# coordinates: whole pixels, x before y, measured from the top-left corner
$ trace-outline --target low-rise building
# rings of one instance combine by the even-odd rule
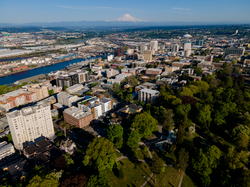
[[[5,141],[1,142],[0,143],[0,160],[11,155],[15,153],[15,151],[14,147],[10,142],[9,144]]]
[[[83,99],[84,99],[84,98],[76,96],[77,95],[73,96],[66,92],[61,92],[57,94],[58,103],[59,103],[63,105],[71,107],[71,106],[76,104],[79,101]]]
[[[89,108],[90,108],[91,112],[92,112],[93,116],[94,119],[98,119],[100,116],[104,115],[113,108],[113,100],[108,98],[103,97],[103,95],[99,96],[101,97],[94,97],[90,98],[78,103],[78,108],[82,109]]]
[[[68,138],[66,140],[62,140],[60,143],[60,149],[65,151],[65,152],[70,154],[71,155],[75,152],[76,148],[76,144],[71,140]]]
[[[67,88],[66,91],[70,93],[74,93],[82,89],[83,89],[83,85],[81,84],[76,84],[72,86]]]
[[[40,86],[39,84],[31,84],[27,87],[28,91],[33,92],[35,92],[38,100],[40,100],[44,98],[49,96],[47,86],[43,85]]]
[[[18,90],[4,94],[0,96],[0,107],[2,107],[7,111],[8,111],[13,108],[18,106],[23,105],[34,102],[38,101],[37,100],[37,98],[36,93],[24,90],[25,89],[20,89]]]
[[[196,65],[199,67],[211,69],[214,69],[214,64],[212,62],[208,61],[202,61]]]
[[[44,139],[36,143],[35,145],[31,145],[27,147],[23,150],[24,154],[27,158],[33,159],[38,165],[43,165],[47,163],[52,159],[54,159],[60,156],[61,156],[61,151],[55,146],[54,146],[48,141]]]
[[[112,69],[107,69],[106,72],[106,77],[108,78],[118,75],[120,72],[118,70]]]
[[[114,78],[116,79],[107,79],[107,83],[110,84],[119,84],[126,78],[131,76],[133,74],[127,73],[125,74],[123,73],[118,75]]]
[[[162,69],[156,68],[149,68],[147,69],[145,74],[150,75],[160,75],[162,73]]]
[[[64,118],[65,121],[71,125],[72,125],[79,128],[83,128],[89,125],[90,123],[93,119],[93,114],[91,113],[91,109],[87,107],[81,109],[74,106],[69,108],[68,108],[64,110],[63,114]]]
[[[139,90],[139,93],[138,98],[140,102],[151,103],[155,103],[156,99],[159,95],[159,91],[147,89],[141,89],[143,90]]]

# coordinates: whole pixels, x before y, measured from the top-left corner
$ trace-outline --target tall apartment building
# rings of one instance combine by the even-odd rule
[[[82,128],[88,126],[93,119],[93,114],[91,112],[90,108],[83,108],[81,109],[73,106],[73,107],[68,108],[64,110],[63,114],[64,118],[65,121],[71,125],[76,126],[74,127]]]
[[[61,93],[57,94],[58,103],[62,104],[63,105],[71,107],[72,105],[78,101],[84,99],[75,95],[73,96],[66,92],[59,92]]]
[[[146,45],[142,45],[140,48],[140,53],[143,54],[145,53],[143,52],[147,50],[147,46]]]
[[[184,55],[185,57],[189,57],[191,54],[191,42],[186,42],[184,45]]]
[[[152,52],[153,55],[155,55],[155,52],[158,51],[158,41],[150,41],[150,45]]]
[[[36,93],[24,90],[25,89],[20,89],[18,90],[4,94],[0,96],[0,107],[2,107],[7,111],[8,111],[13,108],[17,106],[24,105],[29,103],[36,102],[37,100],[37,98]]]
[[[224,55],[226,56],[230,54],[236,54],[243,55],[245,51],[245,48],[243,47],[239,48],[227,48],[225,51]]]
[[[148,62],[152,62],[152,55],[153,55],[151,50],[148,50],[144,51],[144,60]]]
[[[171,48],[171,52],[178,52],[179,50],[179,45],[177,44],[173,44]]]
[[[147,89],[141,89],[143,90],[139,90],[139,93],[138,98],[140,102],[151,103],[155,103],[156,99],[159,95],[159,91]]]
[[[52,138],[54,135],[54,129],[52,120],[50,107],[49,105],[40,103],[31,107],[27,107],[20,110],[17,110],[6,114],[9,126],[11,131],[11,135],[14,143],[15,148],[21,150],[25,147],[29,145],[31,145],[41,140],[45,137],[48,138]]]
[[[122,47],[120,48],[116,48],[114,51],[114,55],[117,56],[123,56],[124,55],[124,51]]]
[[[35,92],[38,100],[40,100],[44,98],[49,96],[48,91],[48,87],[44,85],[41,85],[41,86],[37,84],[31,84],[27,89],[29,90],[27,91]]]

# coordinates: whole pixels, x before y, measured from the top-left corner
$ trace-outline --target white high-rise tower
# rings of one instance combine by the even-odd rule
[[[9,126],[11,131],[11,135],[16,149],[21,150],[25,147],[41,140],[45,137],[48,138],[52,138],[54,135],[54,130],[52,118],[51,113],[50,106],[45,104],[37,104],[37,105],[30,107],[22,108],[24,109],[14,111],[6,114]]]
[[[152,52],[153,55],[155,55],[155,52],[158,51],[158,41],[157,41],[153,40],[155,41],[150,41],[150,45]]]

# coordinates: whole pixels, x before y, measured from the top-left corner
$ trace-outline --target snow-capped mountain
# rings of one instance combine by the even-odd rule
[[[146,20],[141,20],[133,17],[129,14],[125,14],[123,15],[119,18],[116,20],[113,21],[129,22],[143,22]]]

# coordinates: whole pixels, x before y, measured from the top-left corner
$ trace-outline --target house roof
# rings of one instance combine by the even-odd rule
[[[45,140],[42,140],[36,143],[38,145],[36,146],[46,147],[51,145],[48,141],[44,139]]]
[[[27,147],[23,150],[28,154],[29,154],[29,155],[34,153],[37,149],[38,148],[33,145],[32,145]]]
[[[39,163],[40,164],[42,164],[48,161],[50,159],[48,157],[41,153],[39,153],[33,157],[35,161]]]

